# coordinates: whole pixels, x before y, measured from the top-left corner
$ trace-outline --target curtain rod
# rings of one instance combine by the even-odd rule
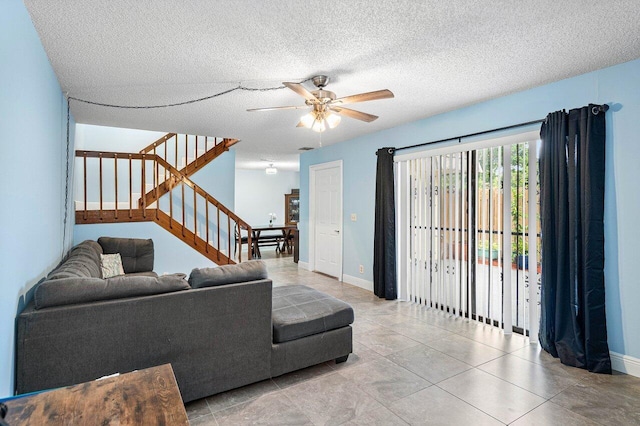
[[[395,149],[395,152],[408,149],[440,143],[451,141],[458,140],[465,138],[506,130],[541,123],[542,123],[546,120],[543,119],[532,121],[489,130],[468,134],[439,140],[422,143],[398,148]]]
[[[478,132],[444,139],[422,143],[399,148],[395,148],[394,153],[403,150],[409,149],[440,143],[458,140],[465,138],[487,134],[531,125],[545,122],[546,119],[540,119],[499,128]],[[606,112],[610,107],[606,104],[601,105],[594,105],[592,111],[596,115],[600,112]]]

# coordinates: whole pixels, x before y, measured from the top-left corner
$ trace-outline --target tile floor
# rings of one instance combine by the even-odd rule
[[[592,374],[583,370],[564,366],[520,335],[504,336],[496,329],[403,302],[380,300],[369,292],[322,275],[298,269],[290,256],[272,257],[266,260],[274,285],[305,284],[349,302],[355,310],[353,353],[343,365],[330,362],[189,403],[185,406],[192,425],[241,425],[248,424],[271,425],[417,425],[428,424],[455,425],[462,424],[485,425],[640,425],[640,378],[619,374],[609,376]]]

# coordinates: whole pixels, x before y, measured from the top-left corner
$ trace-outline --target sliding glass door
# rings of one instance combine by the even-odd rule
[[[537,333],[539,289],[539,211],[537,153],[537,138],[530,133],[481,143],[464,150],[451,147],[396,157],[398,260],[399,294],[403,299],[448,313],[504,328],[505,332]]]

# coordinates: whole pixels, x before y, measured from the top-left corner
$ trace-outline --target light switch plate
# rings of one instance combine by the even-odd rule
[[[357,215],[354,213],[352,213],[351,216],[351,221],[356,222],[357,220]]]

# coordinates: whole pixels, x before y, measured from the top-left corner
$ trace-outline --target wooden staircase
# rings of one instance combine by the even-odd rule
[[[239,140],[202,137],[169,133],[137,153],[100,152],[76,150],[76,158],[80,159],[83,176],[83,201],[76,201],[76,224],[111,223],[153,221],[217,264],[242,262],[242,253],[239,236],[246,232],[250,248],[252,231],[247,223],[192,181],[189,177],[226,151]],[[251,249],[246,257],[251,258]]]

